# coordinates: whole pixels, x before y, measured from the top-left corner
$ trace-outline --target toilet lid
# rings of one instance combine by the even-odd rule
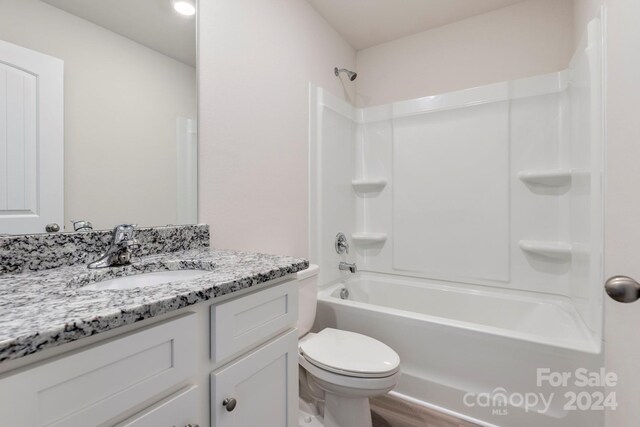
[[[398,354],[388,346],[370,337],[357,333],[327,328],[300,343],[299,349],[304,358],[311,363],[323,369],[355,377],[382,377],[391,375],[398,370],[400,361]]]

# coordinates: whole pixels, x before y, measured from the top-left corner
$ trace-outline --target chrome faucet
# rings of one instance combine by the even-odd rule
[[[134,236],[134,232],[136,225],[128,224],[121,224],[114,228],[110,245],[104,254],[98,259],[88,264],[88,268],[93,269],[127,265],[131,262],[131,258],[134,250],[140,246]]]
[[[356,273],[357,271],[357,267],[355,263],[352,263],[340,262],[339,266],[339,270],[344,271],[348,271],[352,273]]]

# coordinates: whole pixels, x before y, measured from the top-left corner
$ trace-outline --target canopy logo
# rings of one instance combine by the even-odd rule
[[[560,410],[560,405],[563,411],[602,411],[606,409],[615,410],[618,405],[615,392],[610,390],[617,385],[618,377],[614,372],[606,372],[604,368],[597,371],[590,371],[585,368],[579,368],[572,372],[556,372],[546,368],[538,368],[536,374],[536,388],[557,389],[556,392],[509,392],[505,388],[499,387],[489,392],[471,393],[466,393],[463,398],[464,405],[471,408],[476,407],[491,409],[491,415],[509,415],[509,408],[517,408],[526,412],[537,412],[543,414],[548,413],[556,399],[558,402],[555,410]]]
[[[508,415],[508,407],[516,407],[524,409],[527,412],[535,411],[541,413],[547,413],[556,394],[552,393],[546,396],[542,393],[529,392],[525,393],[509,393],[505,388],[497,388],[490,392],[474,393],[466,393],[463,398],[463,403],[469,407],[474,407],[491,408],[492,415]]]

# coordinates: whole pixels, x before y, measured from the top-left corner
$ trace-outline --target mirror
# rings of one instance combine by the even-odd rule
[[[135,223],[141,226],[197,223],[197,132],[196,31],[195,0],[3,0],[0,16],[0,185],[0,234],[36,233],[52,231],[74,231],[72,220],[90,222],[94,229],[108,229],[119,223]],[[78,221],[76,227],[87,225]]]

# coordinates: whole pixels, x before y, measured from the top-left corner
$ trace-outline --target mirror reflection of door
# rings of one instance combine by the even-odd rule
[[[47,224],[62,224],[63,220],[63,61],[16,45],[0,41],[0,234],[31,233],[44,232]]]
[[[27,177],[13,184],[4,179],[0,183],[0,200],[6,188],[10,195],[23,194],[26,204],[11,198],[0,202],[0,234],[41,233],[49,223],[57,223],[62,231],[73,231],[72,221],[88,221],[97,229],[110,229],[117,223],[134,223],[143,226],[196,223],[197,199],[194,193],[197,189],[197,136],[195,132],[197,115],[196,88],[196,17],[193,10],[186,15],[177,12],[170,0],[3,0],[0,16],[0,41],[36,56],[57,58],[64,63],[64,77],[60,68],[57,85],[60,129],[56,133],[43,127],[43,119],[30,131],[37,136],[37,142],[12,140],[4,160],[13,175]],[[46,78],[44,70],[37,70],[0,56],[4,73],[10,66],[14,70],[11,76],[24,76],[26,88],[37,80],[40,89]],[[33,150],[50,150],[55,145],[47,141],[57,135],[60,139],[58,155],[39,153],[39,160],[35,163]],[[45,215],[47,203],[55,199],[58,213]],[[59,170],[57,180],[45,177],[45,167]],[[12,220],[18,214],[31,220],[29,227]],[[23,129],[21,122],[0,113],[12,126]],[[180,121],[186,119],[190,130],[179,131]],[[24,143],[24,153],[15,150],[16,145]],[[16,175],[16,165],[24,165],[24,170]],[[31,163],[24,163],[21,156],[31,156]],[[40,108],[54,103],[37,101]],[[40,177],[37,186],[30,174]],[[31,120],[27,110],[23,119]]]
[[[197,124],[195,120],[182,117],[177,118],[177,133],[176,137],[177,151],[177,222],[180,224],[191,224],[197,222],[197,167],[198,163],[197,154]]]

